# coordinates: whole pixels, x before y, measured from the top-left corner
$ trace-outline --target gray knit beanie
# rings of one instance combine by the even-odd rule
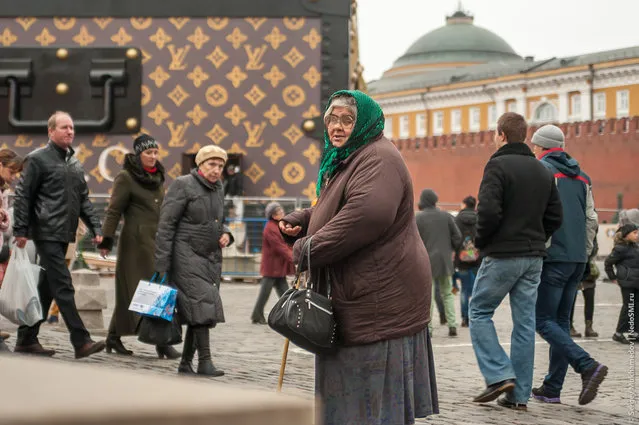
[[[639,226],[639,209],[630,209],[622,210],[619,215],[619,225],[622,226],[628,224],[634,224]]]
[[[278,208],[282,208],[280,204],[276,202],[272,202],[268,204],[267,205],[265,209],[265,215],[267,219],[271,219],[273,214]]]
[[[563,132],[558,126],[550,125],[545,125],[540,128],[533,134],[531,142],[535,145],[548,149],[557,148],[564,148],[565,144],[565,137]]]

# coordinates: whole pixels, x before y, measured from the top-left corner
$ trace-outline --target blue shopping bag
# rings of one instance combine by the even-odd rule
[[[144,316],[163,319],[171,322],[175,310],[177,295],[177,290],[165,284],[166,273],[160,282],[156,284],[157,274],[156,272],[149,281],[141,280],[138,285],[129,307],[130,311],[136,312]]]

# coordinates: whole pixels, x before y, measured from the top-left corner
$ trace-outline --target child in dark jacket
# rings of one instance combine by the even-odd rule
[[[637,341],[637,326],[639,322],[634,308],[635,302],[639,297],[639,228],[633,224],[627,224],[620,227],[615,235],[615,245],[612,252],[605,260],[605,271],[610,279],[618,282],[622,292],[623,304],[620,314],[616,331],[613,336],[613,340],[624,344],[629,344],[628,338]],[[623,334],[625,332],[629,332],[627,339]],[[632,312],[632,322],[630,315]]]

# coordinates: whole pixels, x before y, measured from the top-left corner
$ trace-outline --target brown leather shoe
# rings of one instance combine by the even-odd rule
[[[4,340],[6,340],[10,338],[10,334],[6,332],[0,331],[0,338]]]
[[[78,359],[84,358],[102,351],[105,349],[106,345],[105,341],[93,342],[95,341],[91,341],[86,343],[80,348],[75,350],[75,358]]]
[[[14,353],[19,353],[52,357],[56,352],[52,349],[46,349],[39,343],[29,345],[16,345],[14,349]]]

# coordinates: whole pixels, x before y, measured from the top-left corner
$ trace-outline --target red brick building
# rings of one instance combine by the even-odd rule
[[[573,123],[560,125],[566,135],[566,151],[576,159],[592,179],[596,206],[601,209],[613,209],[617,207],[617,195],[622,194],[625,208],[639,207],[639,117]],[[493,131],[482,131],[475,133],[467,133],[437,136],[416,139],[396,140],[395,143],[405,160],[413,179],[416,201],[424,188],[431,188],[438,193],[440,201],[446,203],[458,203],[467,195],[477,195],[485,164],[495,150],[493,142]],[[537,127],[531,126],[528,133],[528,141]]]

